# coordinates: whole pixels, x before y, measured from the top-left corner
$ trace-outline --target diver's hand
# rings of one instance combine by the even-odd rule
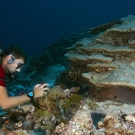
[[[47,91],[49,90],[48,87],[49,85],[45,83],[43,84],[38,84],[34,86],[34,95],[35,93],[34,98],[38,98],[44,96]]]

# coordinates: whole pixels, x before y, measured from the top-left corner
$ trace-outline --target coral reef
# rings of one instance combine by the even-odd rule
[[[64,80],[69,82],[70,89],[61,84],[60,86],[51,87],[49,92],[43,97],[36,99],[37,104],[39,104],[40,110],[33,107],[25,107],[10,109],[7,110],[7,115],[0,116],[0,134],[29,135],[29,134],[36,135],[36,133],[41,132],[45,135],[108,135],[135,135],[135,107],[128,104],[129,105],[119,102],[112,102],[99,99],[101,95],[108,98],[121,100],[128,95],[126,100],[131,99],[132,103],[135,103],[134,95],[135,87],[134,81],[135,75],[135,17],[129,15],[128,17],[102,26],[78,32],[80,34],[73,34],[68,36],[71,38],[63,38],[59,43],[55,43],[48,47],[44,48],[42,56],[29,62],[28,66],[33,65],[33,70],[30,74],[29,70],[25,70],[27,73],[20,77],[20,81],[29,73],[28,77],[24,82],[29,83],[30,79],[34,79],[32,83],[39,81],[41,82],[43,78],[33,78],[36,74],[39,73],[43,76],[47,73],[42,73],[45,62],[41,62],[47,56],[49,64],[50,66],[54,61],[59,62],[60,57],[63,64],[67,66],[64,62],[68,60],[62,57],[65,52],[70,51],[64,55],[70,59],[70,69],[60,83]],[[97,112],[104,115],[98,122],[91,116]],[[87,95],[83,96],[76,93],[80,90],[86,90],[90,90]],[[40,66],[38,73],[34,69],[38,68],[34,66],[37,60],[40,60]],[[64,47],[59,45],[64,43]],[[97,127],[93,124],[97,122]],[[52,56],[57,58],[51,59]],[[69,44],[73,44],[70,48]],[[65,46],[68,47],[65,51]],[[108,95],[107,91],[111,92]],[[96,95],[97,91],[99,95]],[[126,92],[127,90],[131,91]],[[76,85],[72,86],[76,83]],[[92,93],[90,97],[90,93]]]
[[[74,108],[74,110],[78,109],[78,108],[80,105],[80,101],[83,100],[83,96],[81,95],[76,94],[72,94],[69,98],[65,99],[61,104],[62,106],[65,110],[66,112],[68,109],[68,112],[71,108],[72,110],[72,112]]]
[[[94,131],[95,127],[94,127],[92,119],[89,113],[84,110],[80,110],[78,111],[77,111],[75,115],[72,119],[72,120],[69,121],[68,125],[66,125],[63,123],[62,123],[56,127],[55,132],[56,134],[63,135],[88,135]]]
[[[99,33],[93,37],[91,38],[85,38],[80,41],[75,43],[72,47],[68,48],[69,52],[64,55],[69,58],[71,64],[68,73],[68,79],[72,80],[73,81],[77,81],[81,83],[85,83],[90,85],[93,84],[97,87],[100,88],[107,88],[115,86],[122,87],[126,88],[127,89],[135,91],[135,85],[134,81],[135,75],[135,25],[135,17],[133,16],[129,16],[126,18],[121,19],[122,23],[119,25],[117,24],[103,32]]]
[[[120,118],[119,119],[117,115],[109,114],[104,118],[103,122],[101,121],[98,122],[98,130],[102,130],[100,131],[104,130],[105,135],[134,135],[135,133],[135,129],[134,125],[127,122],[124,122],[124,120]]]
[[[66,94],[62,89],[60,86],[56,86],[52,88],[50,88],[50,89],[47,95],[46,95],[38,100],[39,105],[46,108],[47,109],[53,110],[56,109],[56,105],[54,104],[56,104],[56,100],[62,99],[66,98]]]
[[[67,124],[61,123],[55,128],[55,134],[64,135],[91,135],[89,134],[94,135],[134,135],[135,133],[135,124],[134,120],[135,116],[134,114],[129,114],[127,115],[122,113],[121,110],[118,114],[118,111],[111,109],[110,112],[106,112],[110,109],[108,107],[105,109],[103,109],[103,106],[103,105],[99,107],[102,107],[97,109],[93,113],[93,109],[89,109],[87,102],[84,102],[83,107],[78,110],[72,118]],[[97,119],[91,116],[95,114],[100,114],[105,115],[99,120],[98,120],[96,125],[94,125],[94,121]],[[118,106],[118,102],[117,105],[115,104],[115,108],[117,108],[116,106]],[[108,104],[104,104],[105,105],[108,106]],[[101,109],[102,109],[104,110],[102,112]],[[99,104],[98,102],[95,103]],[[113,101],[112,103],[114,104]]]
[[[49,89],[48,93],[44,96],[38,99],[38,101],[37,101],[42,108],[43,110],[43,108],[47,110],[47,109],[53,111],[54,111],[58,108],[57,107],[59,108],[59,105],[65,108],[68,108],[69,110],[70,105],[74,103],[77,103],[75,104],[79,103],[79,102],[82,98],[83,97],[75,94],[75,92],[76,94],[79,90],[79,88],[77,87],[73,87],[70,89],[65,89],[65,90],[60,87],[61,86],[56,86],[54,87]],[[73,92],[74,94],[72,94]]]
[[[122,110],[122,106],[124,107],[124,105],[119,103],[120,102],[103,102],[103,103],[87,98],[81,99],[83,98],[77,95],[73,96],[73,95],[68,98],[70,99],[75,102],[75,101],[78,102],[78,109],[75,111],[71,111],[75,113],[73,114],[71,118],[66,114],[62,113],[58,110],[54,111],[55,110],[46,112],[43,107],[43,109],[33,109],[26,112],[25,111],[21,109],[22,110],[9,110],[10,116],[8,117],[3,116],[3,121],[1,116],[1,122],[0,126],[1,126],[0,134],[4,133],[9,134],[13,134],[18,135],[20,134],[25,135],[37,135],[38,132],[42,132],[42,134],[53,135],[91,135],[89,134],[96,135],[134,135],[135,133],[135,115],[129,112],[129,109],[132,108],[133,112],[135,112],[135,106],[134,108],[128,105],[129,106],[125,109],[128,111],[124,111],[124,108]],[[97,125],[94,125],[96,118],[92,117],[96,112],[100,114],[105,114],[102,118],[97,121]],[[70,108],[74,107],[71,103],[71,107],[69,106],[68,112],[72,110]],[[79,100],[81,100],[80,104],[79,105]],[[56,113],[56,111],[59,111],[59,113]],[[12,116],[16,116],[17,117],[12,117]],[[95,107],[93,106],[96,105]]]
[[[4,132],[9,133],[11,132],[15,134],[20,134],[24,135],[29,133],[28,130],[34,130],[35,132],[42,131],[45,133],[43,134],[52,135],[53,133],[53,129],[55,128],[56,124],[58,124],[62,121],[65,125],[69,119],[70,119],[80,106],[80,102],[83,98],[82,96],[75,94],[80,89],[77,87],[73,87],[70,89],[63,89],[59,86],[55,86],[55,87],[50,88],[49,92],[45,95],[42,97],[37,99],[36,102],[39,104],[40,108],[41,109],[37,109],[33,106],[27,105],[17,108],[6,109],[5,111],[8,113],[7,118],[5,115],[0,117],[1,119],[0,127],[4,128]],[[71,115],[71,108],[74,109],[74,112],[73,111]]]

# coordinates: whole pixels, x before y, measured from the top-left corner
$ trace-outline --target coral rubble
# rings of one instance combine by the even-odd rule
[[[94,131],[94,127],[92,119],[89,113],[83,110],[79,110],[72,119],[71,122],[70,120],[68,125],[66,125],[63,123],[62,123],[56,127],[55,132],[56,134],[63,135],[88,135]]]

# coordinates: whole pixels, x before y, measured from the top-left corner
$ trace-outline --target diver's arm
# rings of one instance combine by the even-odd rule
[[[0,87],[0,105],[2,109],[7,109],[8,108],[17,106],[26,102],[30,101],[30,100],[27,96],[26,94],[21,96],[18,96],[10,97],[7,95],[7,91],[5,87],[1,86]]]
[[[2,86],[0,86],[0,107],[2,107],[4,109],[17,106],[27,102],[31,100],[29,99],[31,98],[27,97],[26,93],[25,95],[10,97],[8,96],[6,88]],[[41,87],[41,84],[37,84],[36,86],[35,84],[34,91],[33,89],[35,95],[34,98],[42,97],[44,94],[44,90],[48,90],[47,86],[49,85],[47,84],[43,84]]]

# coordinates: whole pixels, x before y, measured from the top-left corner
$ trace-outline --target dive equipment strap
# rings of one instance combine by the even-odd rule
[[[31,104],[37,108],[37,109],[41,109],[40,108],[36,102],[34,100],[34,92],[33,91],[29,91],[28,93],[27,91],[27,95],[30,99]]]

